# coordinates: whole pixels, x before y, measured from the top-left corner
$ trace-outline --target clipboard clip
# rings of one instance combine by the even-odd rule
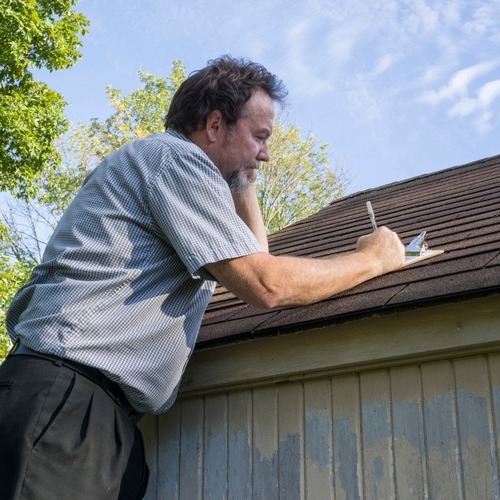
[[[424,252],[428,250],[428,246],[425,241],[426,231],[423,231],[408,244],[405,248],[405,256],[420,256]]]

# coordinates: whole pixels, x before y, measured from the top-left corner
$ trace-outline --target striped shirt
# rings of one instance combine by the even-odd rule
[[[212,296],[216,283],[204,268],[205,264],[263,251],[255,237],[236,213],[230,190],[219,171],[202,150],[180,133],[169,131],[132,142],[109,156],[92,172],[62,217],[47,246],[41,263],[34,270],[29,281],[16,295],[7,313],[7,328],[13,340],[20,338],[27,346],[40,352],[53,354],[97,368],[121,386],[133,407],[141,413],[162,413],[173,404],[181,377],[194,346],[204,312]]]

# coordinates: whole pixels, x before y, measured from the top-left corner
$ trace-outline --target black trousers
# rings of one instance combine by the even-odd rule
[[[142,436],[123,408],[100,386],[73,370],[54,361],[22,355],[8,357],[0,367],[0,500],[96,500],[107,499],[134,500],[143,498],[146,490],[149,472],[145,460]]]

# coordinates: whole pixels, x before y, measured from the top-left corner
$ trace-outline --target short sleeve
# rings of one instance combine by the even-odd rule
[[[149,201],[151,210],[156,222],[192,276],[196,278],[201,278],[203,265],[262,251],[262,248],[249,228],[236,213],[233,200],[228,186],[215,166],[204,153],[194,144],[190,148],[176,149],[164,148],[161,165],[153,182],[149,189]]]

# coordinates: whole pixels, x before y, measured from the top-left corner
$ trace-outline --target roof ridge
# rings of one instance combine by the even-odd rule
[[[457,165],[422,174],[403,180],[391,182],[384,185],[359,191],[337,199],[333,200],[328,206],[340,201],[360,196],[364,194],[401,186],[405,184],[413,183],[418,180],[422,180],[427,178],[444,174],[455,174],[457,170],[480,167],[484,164],[496,160],[500,160],[500,154],[459,165]]]

